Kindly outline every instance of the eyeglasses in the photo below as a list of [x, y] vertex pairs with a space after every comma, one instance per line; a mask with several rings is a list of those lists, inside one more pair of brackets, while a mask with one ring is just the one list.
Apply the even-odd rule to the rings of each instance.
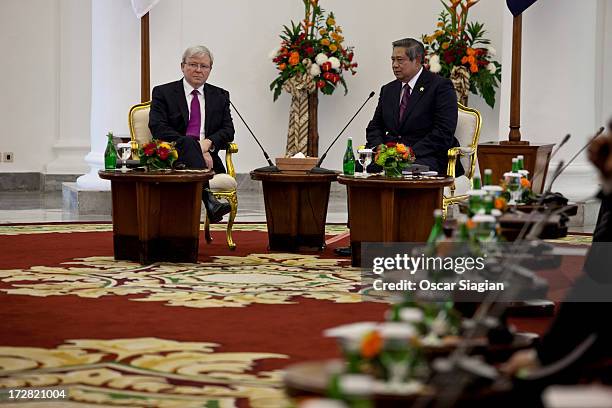
[[198, 68], [204, 71], [207, 70], [208, 70], [212, 67], [211, 66], [206, 64], [190, 63], [185, 63], [190, 69], [194, 70], [194, 71], [198, 69]]

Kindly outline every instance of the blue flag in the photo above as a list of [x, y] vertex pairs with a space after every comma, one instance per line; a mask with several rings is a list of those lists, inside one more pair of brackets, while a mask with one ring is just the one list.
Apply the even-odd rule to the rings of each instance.
[[519, 15], [534, 3], [535, 3], [536, 0], [506, 0], [507, 5], [511, 12], [514, 16], [518, 16]]

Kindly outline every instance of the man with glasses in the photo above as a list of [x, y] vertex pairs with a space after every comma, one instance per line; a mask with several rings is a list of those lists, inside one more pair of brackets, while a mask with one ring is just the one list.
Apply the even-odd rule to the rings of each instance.
[[[188, 168], [211, 168], [217, 173], [226, 173], [225, 168], [217, 152], [224, 149], [234, 138], [234, 129], [229, 104], [229, 93], [225, 90], [207, 83], [213, 64], [213, 56], [206, 46], [194, 46], [184, 50], [181, 67], [184, 77], [177, 81], [154, 87], [149, 120], [149, 127], [154, 138], [175, 143], [179, 156], [177, 163], [182, 163]], [[219, 222], [225, 214], [230, 213], [230, 204], [217, 201], [208, 188], [204, 189], [202, 199], [211, 222]]]
[[[442, 175], [446, 174], [448, 160], [447, 149], [460, 145], [454, 135], [457, 123], [458, 111], [456, 95], [451, 81], [428, 71], [423, 65], [425, 51], [422, 43], [411, 37], [392, 42], [392, 70], [397, 79], [381, 87], [377, 109], [366, 130], [367, 147], [377, 148], [381, 144], [392, 142], [401, 143], [412, 148], [416, 156], [416, 163], [428, 166], [430, 170], [436, 171]], [[463, 175], [463, 170], [457, 161], [457, 175]]]

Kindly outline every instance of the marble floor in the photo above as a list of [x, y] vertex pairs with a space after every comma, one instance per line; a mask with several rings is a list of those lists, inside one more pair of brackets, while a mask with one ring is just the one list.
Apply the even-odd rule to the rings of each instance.
[[[26, 223], [88, 221], [111, 221], [110, 215], [85, 215], [63, 210], [62, 191], [43, 192], [33, 191], [10, 191], [8, 192], [0, 192], [0, 224], [15, 223]], [[265, 211], [263, 197], [260, 191], [254, 190], [247, 190], [239, 193], [239, 207], [236, 222], [265, 222]], [[347, 219], [347, 206], [345, 194], [332, 193], [328, 207], [327, 223], [345, 223]]]

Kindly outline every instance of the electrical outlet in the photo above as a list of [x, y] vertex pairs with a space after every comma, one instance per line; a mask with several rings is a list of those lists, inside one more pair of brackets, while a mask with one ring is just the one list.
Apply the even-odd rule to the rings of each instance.
[[14, 158], [14, 156], [12, 152], [4, 152], [2, 155], [2, 160], [5, 162], [13, 162]]

